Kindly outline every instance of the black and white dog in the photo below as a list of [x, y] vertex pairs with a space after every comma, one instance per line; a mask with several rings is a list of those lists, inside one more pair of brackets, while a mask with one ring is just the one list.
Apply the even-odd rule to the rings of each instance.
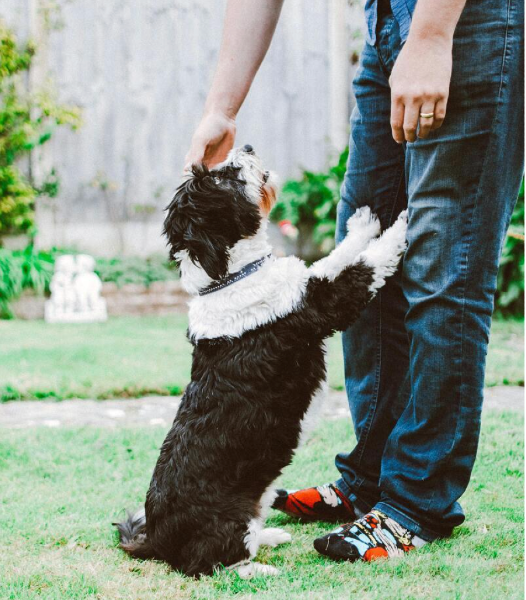
[[394, 273], [405, 247], [406, 213], [381, 235], [379, 221], [364, 207], [348, 220], [348, 236], [329, 256], [308, 267], [296, 257], [273, 258], [266, 234], [268, 215], [275, 198], [275, 184], [250, 146], [232, 150], [225, 162], [216, 167], [194, 166], [188, 179], [179, 187], [169, 207], [165, 227], [172, 258], [179, 263], [183, 285], [191, 295], [188, 336], [194, 348], [191, 378], [172, 426], [162, 446], [146, 498], [145, 509], [118, 525], [122, 546], [131, 556], [162, 559], [188, 575], [211, 574], [219, 565], [236, 569], [242, 577], [277, 573], [275, 568], [252, 561], [260, 545], [278, 545], [292, 539], [281, 529], [264, 529], [266, 514], [275, 497], [274, 481], [291, 461], [315, 397], [323, 390], [326, 376], [324, 338], [349, 327], [389, 276]]

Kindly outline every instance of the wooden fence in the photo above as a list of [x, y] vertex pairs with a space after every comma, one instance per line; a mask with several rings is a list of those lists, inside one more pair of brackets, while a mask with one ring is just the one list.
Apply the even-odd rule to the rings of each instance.
[[[185, 153], [202, 110], [220, 43], [225, 0], [0, 0], [0, 14], [21, 38], [34, 37], [39, 53], [28, 82], [35, 89], [51, 77], [61, 101], [82, 107], [83, 125], [77, 133], [61, 130], [39, 155], [33, 157], [33, 169], [42, 172], [55, 166], [61, 181], [60, 197], [38, 205], [39, 246], [74, 246], [98, 254], [149, 254], [163, 249], [160, 228], [162, 211], [179, 179]], [[299, 174], [302, 168], [322, 169], [343, 149], [347, 140], [349, 115], [352, 101], [350, 88], [352, 31], [361, 28], [361, 14], [345, 0], [287, 0], [270, 52], [239, 116], [238, 143], [251, 143], [269, 166], [284, 179]]]

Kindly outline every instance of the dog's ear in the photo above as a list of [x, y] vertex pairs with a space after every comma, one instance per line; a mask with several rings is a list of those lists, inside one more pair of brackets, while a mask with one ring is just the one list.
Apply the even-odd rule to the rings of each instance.
[[192, 169], [192, 173], [185, 182], [179, 186], [171, 203], [167, 208], [167, 214], [164, 224], [164, 233], [168, 239], [170, 259], [176, 260], [179, 252], [186, 250], [191, 260], [198, 263], [212, 279], [218, 279], [226, 274], [228, 267], [228, 248], [225, 239], [215, 229], [209, 217], [210, 207], [206, 205], [206, 200], [203, 196], [205, 187], [210, 187], [210, 183], [204, 180], [211, 177], [205, 167], [194, 165]]
[[191, 260], [198, 263], [212, 279], [220, 279], [228, 273], [229, 250], [236, 242], [257, 232], [260, 222], [260, 215], [257, 207], [244, 196], [244, 182], [237, 180], [234, 173], [223, 171], [209, 171], [205, 165], [193, 165], [191, 176], [178, 188], [172, 201], [167, 209], [168, 213], [164, 223], [164, 233], [167, 237], [170, 248], [170, 258], [175, 259], [178, 252], [186, 249]]

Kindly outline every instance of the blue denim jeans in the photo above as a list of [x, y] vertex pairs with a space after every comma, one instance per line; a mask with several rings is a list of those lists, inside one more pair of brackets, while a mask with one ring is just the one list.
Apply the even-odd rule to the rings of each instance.
[[468, 0], [454, 36], [453, 70], [447, 114], [443, 126], [424, 139], [398, 146], [391, 137], [389, 76], [401, 46], [397, 24], [390, 13], [379, 20], [375, 47], [366, 44], [353, 85], [357, 104], [351, 119], [350, 155], [338, 211], [338, 240], [344, 238], [346, 221], [360, 206], [369, 205], [378, 216], [386, 229], [406, 206], [409, 211], [408, 248], [401, 268], [343, 338], [346, 388], [357, 439], [356, 448], [335, 458], [341, 476], [338, 485], [364, 513], [375, 506], [428, 541], [448, 534], [465, 519], [458, 500], [468, 485], [476, 455], [480, 428], [485, 366], [499, 259], [523, 172], [523, 0]]

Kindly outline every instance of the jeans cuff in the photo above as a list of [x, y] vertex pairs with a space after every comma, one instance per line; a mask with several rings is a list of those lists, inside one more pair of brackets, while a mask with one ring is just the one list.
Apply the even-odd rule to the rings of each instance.
[[389, 504], [384, 502], [379, 502], [374, 507], [385, 514], [410, 531], [427, 542], [431, 542], [437, 539], [447, 537], [437, 532], [422, 526], [412, 519]]
[[335, 482], [335, 486], [348, 498], [352, 505], [358, 517], [360, 517], [370, 511], [371, 506], [365, 503], [357, 497], [357, 496], [341, 477], [340, 479]]

